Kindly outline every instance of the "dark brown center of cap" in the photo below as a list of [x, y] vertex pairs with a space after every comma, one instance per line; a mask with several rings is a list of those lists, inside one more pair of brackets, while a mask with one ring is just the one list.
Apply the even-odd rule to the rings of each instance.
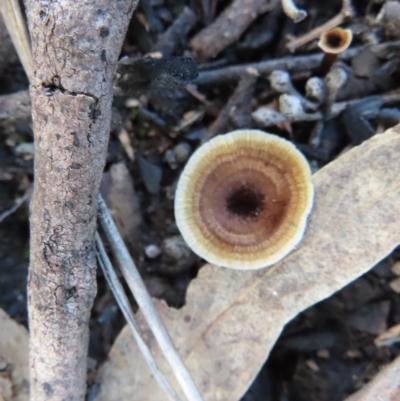
[[201, 187], [195, 190], [200, 194], [198, 206], [201, 220], [204, 224], [202, 228], [205, 237], [212, 233], [213, 237], [222, 243], [228, 243], [232, 246], [240, 247], [262, 242], [272, 235], [280, 226], [287, 214], [288, 206], [291, 202], [292, 193], [284, 174], [279, 168], [265, 160], [254, 155], [239, 155], [234, 159], [221, 157], [218, 163], [203, 182]]
[[337, 48], [343, 46], [344, 43], [346, 39], [344, 36], [345, 36], [345, 33], [338, 31], [334, 31], [329, 33], [326, 35], [326, 42], [329, 46], [333, 48]]
[[226, 200], [226, 206], [229, 212], [235, 215], [245, 218], [254, 218], [258, 216], [263, 209], [265, 196], [260, 192], [251, 187], [245, 185], [233, 190], [228, 196]]

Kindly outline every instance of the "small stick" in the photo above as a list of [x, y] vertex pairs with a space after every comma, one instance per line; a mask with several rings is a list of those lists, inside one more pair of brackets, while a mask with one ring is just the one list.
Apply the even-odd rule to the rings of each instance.
[[308, 15], [306, 11], [298, 8], [293, 1], [294, 0], [281, 0], [283, 12], [296, 23], [297, 23], [305, 19]]
[[95, 234], [95, 238], [97, 250], [97, 259], [109, 286], [131, 330], [133, 336], [137, 343], [138, 347], [143, 355], [155, 379], [166, 393], [171, 401], [181, 401], [181, 399], [176, 393], [163, 374], [158, 368], [156, 363], [148, 347], [141, 337], [140, 330], [135, 320], [134, 315], [129, 303], [128, 299], [120, 282], [117, 277], [112, 265], [106, 252], [100, 236], [97, 231]]
[[153, 333], [161, 349], [169, 363], [184, 393], [189, 401], [202, 401], [202, 398], [198, 390], [174, 345], [155, 307], [139, 273], [118, 231], [107, 207], [101, 195], [98, 195], [98, 218], [117, 260], [122, 273]]

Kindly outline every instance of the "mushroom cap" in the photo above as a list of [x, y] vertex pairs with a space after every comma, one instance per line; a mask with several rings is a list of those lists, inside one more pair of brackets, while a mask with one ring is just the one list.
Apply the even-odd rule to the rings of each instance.
[[266, 267], [275, 263], [288, 254], [300, 241], [305, 231], [307, 219], [313, 205], [313, 189], [310, 169], [307, 161], [292, 143], [280, 137], [257, 130], [237, 130], [228, 134], [217, 136], [200, 147], [191, 157], [185, 167], [178, 182], [175, 198], [175, 215], [177, 225], [184, 239], [194, 252], [210, 263], [236, 269], [256, 269]]
[[338, 27], [335, 28], [320, 35], [320, 39], [318, 43], [318, 47], [326, 53], [333, 54], [338, 54], [342, 52], [348, 48], [352, 42], [353, 34], [351, 30]]

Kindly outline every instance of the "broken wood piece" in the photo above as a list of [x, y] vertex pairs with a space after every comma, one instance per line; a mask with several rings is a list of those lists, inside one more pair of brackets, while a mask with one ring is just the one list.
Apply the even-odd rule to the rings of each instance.
[[233, 0], [231, 4], [225, 9], [213, 23], [202, 30], [190, 40], [190, 45], [193, 50], [193, 56], [198, 62], [203, 62], [218, 55], [224, 49], [237, 40], [245, 31], [252, 22], [256, 19], [258, 15], [271, 9], [275, 2], [268, 0]]
[[174, 21], [172, 24], [164, 33], [159, 36], [158, 41], [156, 47], [157, 50], [162, 53], [164, 57], [173, 55], [176, 50], [180, 47], [186, 42], [189, 31], [193, 28], [197, 21], [197, 17], [191, 8], [186, 6], [178, 17]]

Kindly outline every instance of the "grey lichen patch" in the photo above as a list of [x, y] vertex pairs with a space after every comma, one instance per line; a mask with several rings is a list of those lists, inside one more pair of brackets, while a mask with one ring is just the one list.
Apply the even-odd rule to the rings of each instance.
[[94, 122], [96, 122], [97, 118], [100, 117], [101, 113], [101, 111], [98, 104], [98, 101], [97, 101], [93, 103], [88, 107], [90, 108], [89, 115], [90, 119]]
[[74, 162], [70, 165], [71, 170], [72, 169], [78, 170], [82, 168], [82, 165], [78, 163]]
[[54, 394], [54, 390], [51, 384], [47, 382], [46, 382], [44, 383], [43, 384], [43, 388], [45, 392], [46, 395], [48, 396], [52, 396]]
[[80, 142], [78, 136], [76, 132], [72, 132], [71, 134], [73, 137], [73, 144], [75, 147], [79, 147], [80, 146]]
[[100, 36], [103, 38], [107, 37], [109, 34], [109, 30], [108, 28], [103, 26], [103, 27], [100, 28]]
[[64, 205], [66, 207], [71, 210], [75, 209], [74, 208], [74, 203], [70, 201], [66, 201]]
[[78, 292], [76, 287], [73, 287], [65, 289], [65, 297], [67, 300], [75, 296], [77, 293]]

